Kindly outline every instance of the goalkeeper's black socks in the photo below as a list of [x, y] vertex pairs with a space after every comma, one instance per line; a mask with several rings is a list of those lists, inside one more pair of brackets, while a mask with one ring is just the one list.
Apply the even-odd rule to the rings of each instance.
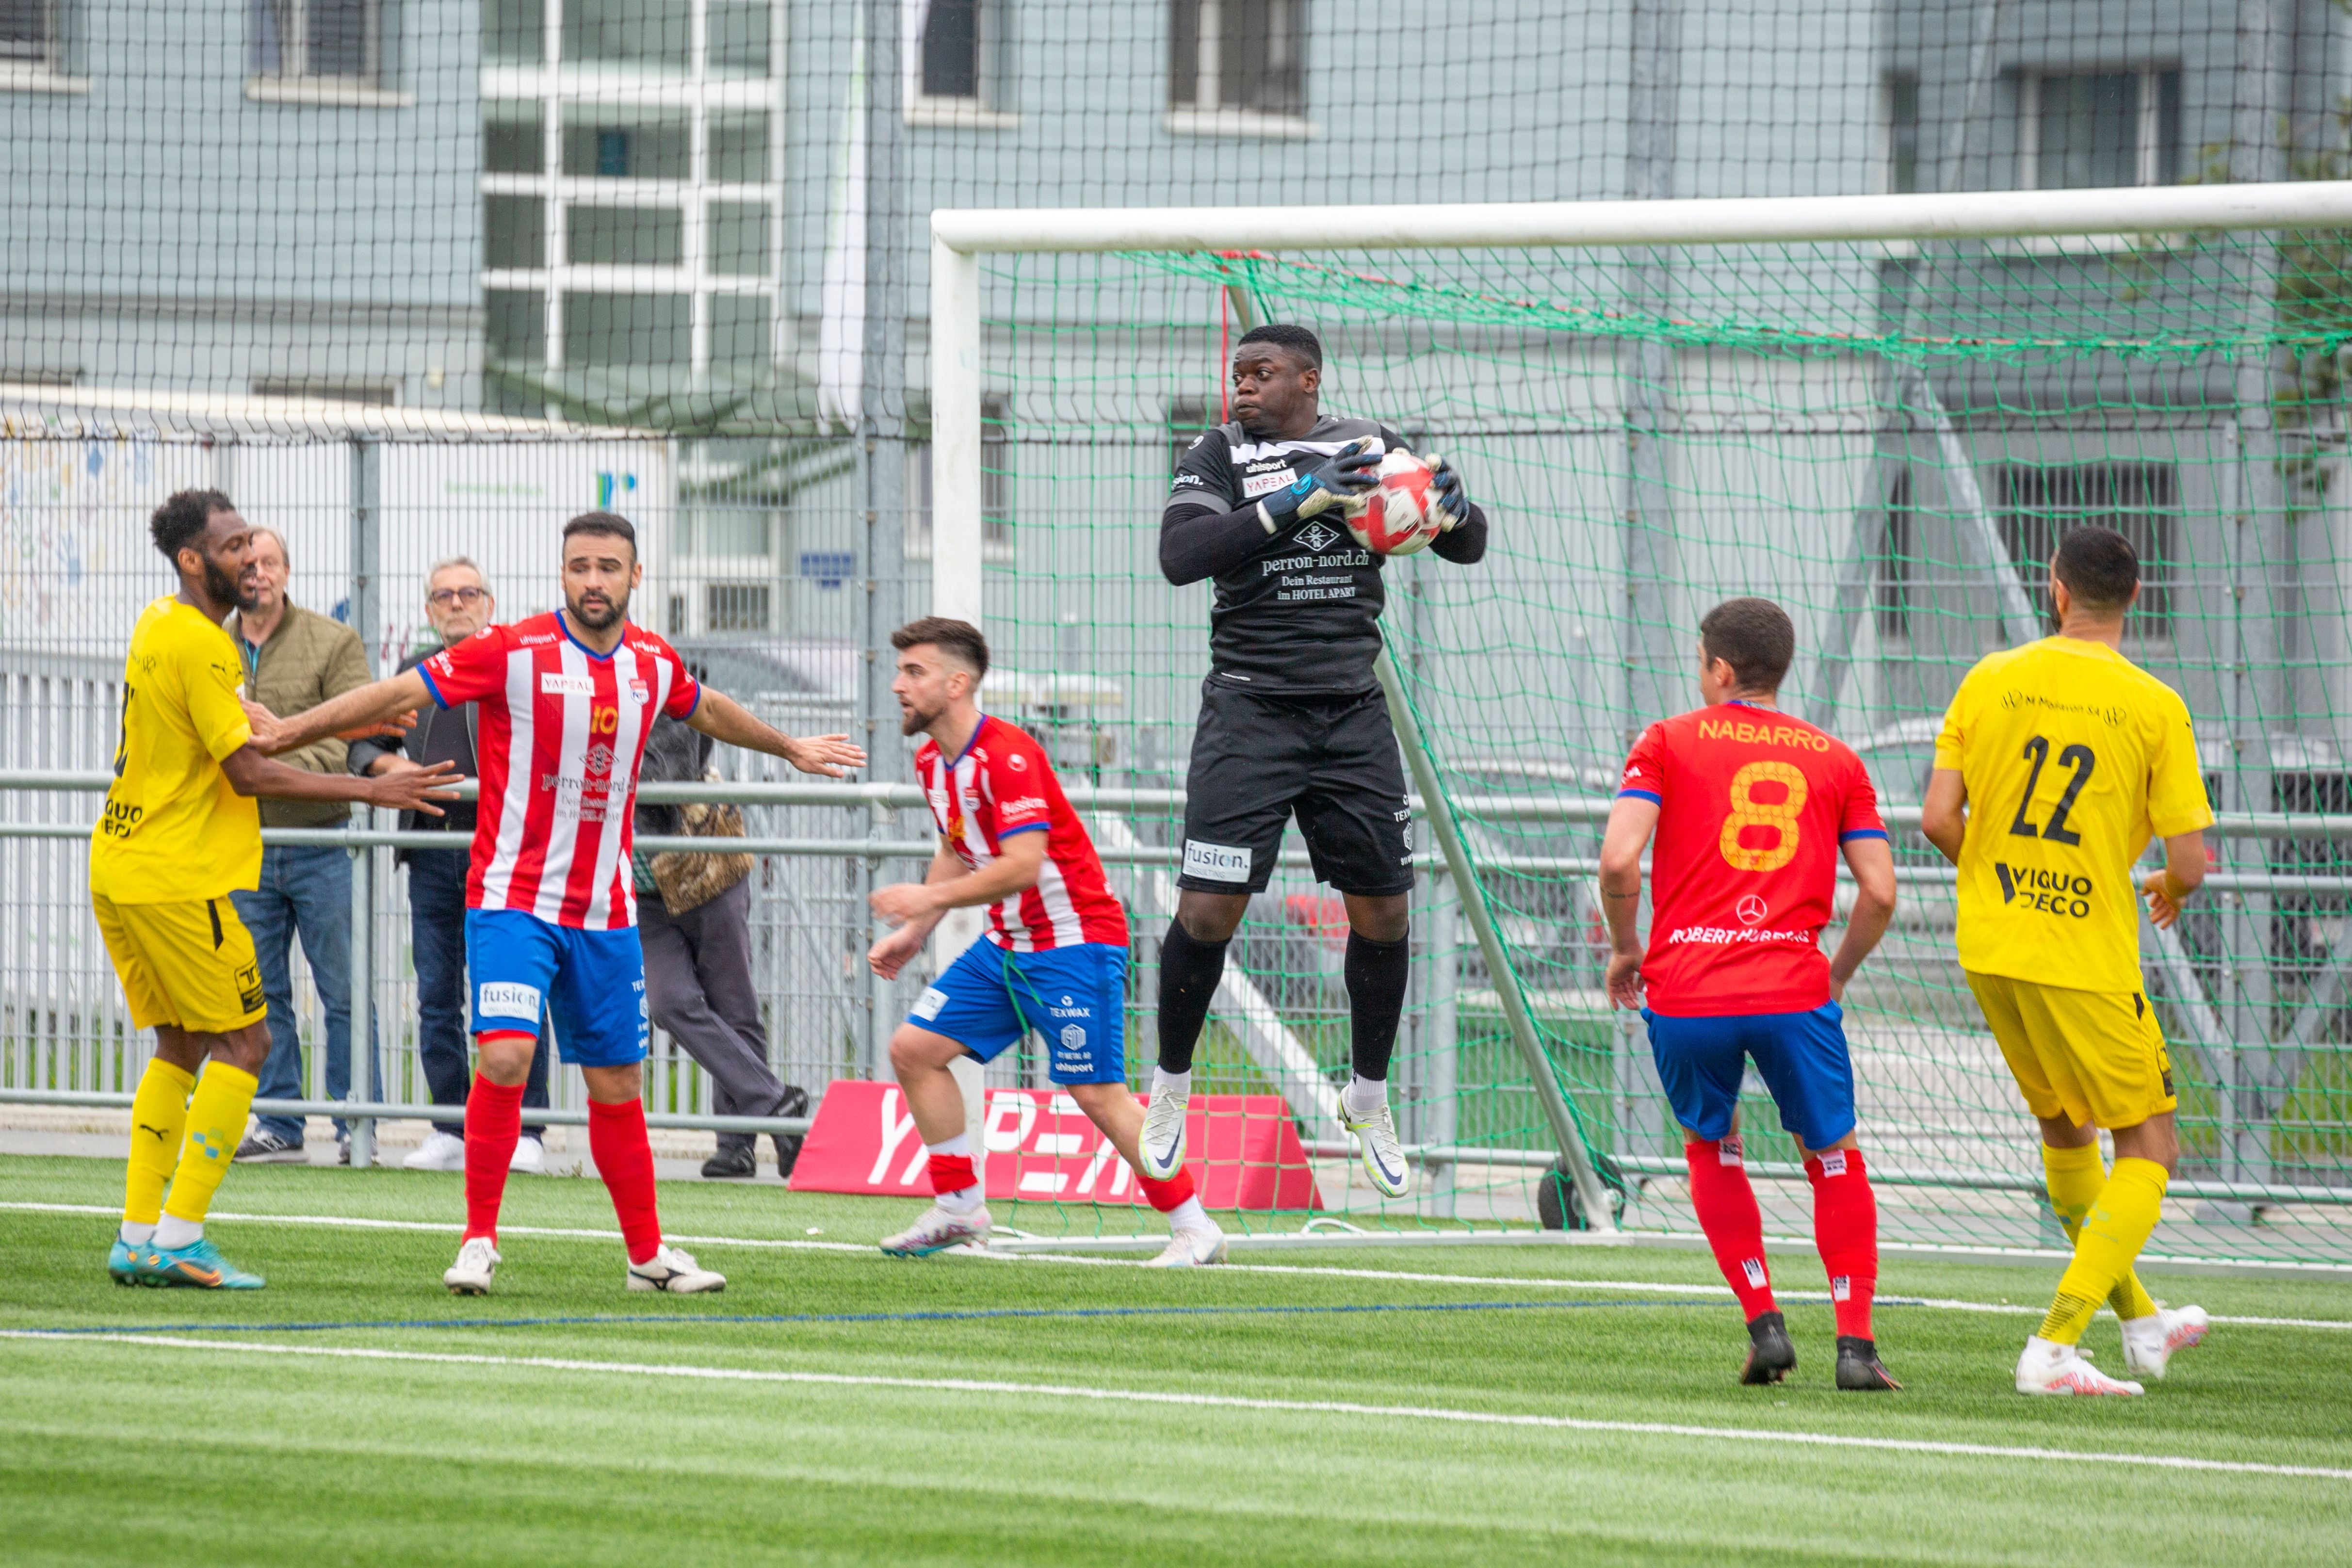
[[1230, 940], [1206, 944], [1192, 938], [1180, 923], [1172, 921], [1161, 946], [1158, 1002], [1158, 1066], [1169, 1075], [1190, 1073], [1195, 1049], [1223, 973]]
[[1352, 1028], [1351, 1055], [1353, 1072], [1360, 1079], [1381, 1082], [1387, 1080], [1410, 976], [1410, 936], [1388, 942], [1375, 941], [1351, 929], [1344, 960], [1344, 976], [1350, 1003]]

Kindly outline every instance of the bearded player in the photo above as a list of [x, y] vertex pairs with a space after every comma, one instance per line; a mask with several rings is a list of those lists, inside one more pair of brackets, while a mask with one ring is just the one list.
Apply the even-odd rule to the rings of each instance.
[[1145, 1197], [1170, 1220], [1172, 1237], [1154, 1265], [1184, 1268], [1223, 1262], [1226, 1243], [1181, 1167], [1166, 1181], [1143, 1173], [1137, 1155], [1145, 1113], [1127, 1086], [1123, 1039], [1129, 932], [1122, 905], [1109, 894], [1098, 857], [1040, 746], [1027, 733], [978, 709], [976, 695], [990, 657], [979, 629], [961, 621], [931, 616], [894, 632], [903, 733], [927, 735], [915, 763], [940, 837], [926, 882], [885, 887], [870, 895], [875, 911], [898, 927], [868, 953], [874, 973], [894, 978], [950, 908], [986, 906], [988, 928], [923, 995], [890, 1042], [892, 1069], [928, 1151], [934, 1205], [912, 1228], [880, 1243], [892, 1256], [923, 1257], [957, 1245], [985, 1245], [992, 1224], [967, 1138], [965, 1102], [950, 1065], [965, 1055], [990, 1061], [1034, 1028], [1048, 1043], [1048, 1077], [1070, 1096], [1139, 1176]]
[[[1838, 998], [1887, 928], [1896, 898], [1892, 851], [1865, 769], [1849, 747], [1776, 707], [1776, 691], [1794, 655], [1794, 626], [1769, 600], [1742, 597], [1717, 605], [1700, 623], [1698, 686], [1705, 706], [1649, 727], [1629, 758], [1604, 836], [1600, 880], [1613, 951], [1606, 973], [1612, 1001], [1643, 1012], [1659, 1075], [1684, 1134], [1692, 1201], [1717, 1263], [1746, 1315], [1751, 1343], [1741, 1382], [1776, 1384], [1794, 1366], [1795, 1354], [1772, 1292], [1759, 1208], [1744, 1168], [1737, 1103], [1747, 1062], [1753, 1060], [1801, 1153], [1813, 1191], [1816, 1243], [1830, 1280], [1836, 1325], [1836, 1386], [1859, 1392], [1899, 1387], [1877, 1358], [1871, 1320], [1877, 1270], [1876, 1207], [1855, 1132], [1854, 1087]], [[1817, 939], [1833, 914], [1836, 862], [1842, 853], [1858, 890], [1837, 954], [1824, 960]], [[1654, 835], [1652, 928], [1646, 954], [1635, 932], [1643, 851]]]
[[104, 810], [92, 834], [89, 873], [93, 914], [138, 1029], [154, 1029], [157, 1046], [134, 1092], [123, 1218], [107, 1266], [118, 1284], [260, 1289], [264, 1280], [228, 1264], [203, 1230], [209, 1207], [241, 1138], [270, 1040], [254, 944], [228, 895], [257, 887], [263, 850], [254, 798], [348, 801], [440, 814], [431, 800], [454, 799], [448, 764], [368, 780], [304, 771], [269, 760], [257, 747], [238, 692], [245, 665], [221, 624], [231, 610], [254, 607], [250, 528], [224, 493], [194, 489], [172, 495], [152, 516], [151, 539], [177, 572], [179, 592], [148, 604], [134, 627], [126, 661], [120, 738]]
[[465, 916], [478, 1068], [465, 1113], [467, 1226], [457, 1260], [442, 1280], [457, 1295], [487, 1292], [500, 1260], [496, 1230], [543, 1004], [552, 1017], [562, 1059], [581, 1068], [588, 1092], [590, 1151], [613, 1201], [627, 1253], [626, 1288], [688, 1293], [721, 1290], [725, 1279], [662, 1240], [641, 1090], [649, 1027], [631, 864], [632, 802], [645, 744], [656, 714], [675, 717], [717, 739], [780, 757], [802, 771], [836, 778], [865, 757], [841, 735], [800, 739], [777, 732], [721, 694], [700, 685], [665, 640], [627, 622], [630, 594], [643, 580], [634, 527], [621, 515], [598, 511], [571, 518], [562, 536], [565, 610], [483, 630], [418, 665], [272, 726], [265, 744], [275, 750], [420, 706], [478, 704], [481, 780]]
[[[2210, 1321], [2201, 1308], [2163, 1309], [2149, 1297], [2132, 1267], [2156, 1224], [2179, 1152], [2174, 1082], [2164, 1040], [2142, 985], [2138, 945], [2139, 897], [2158, 927], [2169, 926], [2206, 873], [2204, 831], [2213, 821], [2188, 709], [2179, 694], [2122, 656], [2122, 627], [2140, 589], [2137, 552], [2119, 532], [2081, 526], [2064, 533], [2051, 562], [2049, 591], [2061, 625], [2055, 635], [1986, 656], [1964, 677], [1945, 717], [1922, 810], [1922, 833], [1958, 867], [1958, 958], [2040, 1131], [2047, 1193], [2075, 1249], [2049, 1312], [2016, 1365], [2017, 1390], [2033, 1395], [2139, 1396], [2145, 1385], [2102, 1373], [2079, 1348], [2084, 1330], [2103, 1300], [2120, 1319], [2126, 1371], [2161, 1379], [2172, 1354], [2200, 1342]], [[2153, 836], [2164, 841], [2165, 865], [2136, 887], [2134, 867]], [[2109, 1129], [2116, 1158], [2105, 1170], [2096, 1134]]]
[[[1387, 1102], [1386, 1082], [1410, 972], [1409, 900], [1413, 883], [1409, 806], [1396, 739], [1375, 673], [1385, 558], [1351, 538], [1345, 509], [1372, 486], [1382, 455], [1405, 444], [1391, 427], [1321, 413], [1322, 346], [1311, 330], [1271, 324], [1244, 333], [1232, 358], [1232, 422], [1206, 431], [1180, 459], [1161, 519], [1160, 565], [1172, 585], [1213, 579], [1211, 654], [1191, 757], [1178, 908], [1162, 945], [1159, 995], [1159, 1051], [1143, 1140], [1141, 1170], [1161, 1179], [1181, 1169], [1193, 1051], [1251, 895], [1268, 886], [1286, 822], [1295, 813], [1317, 877], [1342, 894], [1349, 929], [1343, 972], [1351, 1010], [1351, 1081], [1339, 1095], [1345, 1127], [1360, 1136], [1361, 1163], [1375, 1189], [1391, 1199], [1408, 1195], [1412, 1182]], [[1485, 553], [1487, 522], [1448, 465], [1430, 460], [1440, 532], [1429, 548], [1454, 564], [1475, 564]]]

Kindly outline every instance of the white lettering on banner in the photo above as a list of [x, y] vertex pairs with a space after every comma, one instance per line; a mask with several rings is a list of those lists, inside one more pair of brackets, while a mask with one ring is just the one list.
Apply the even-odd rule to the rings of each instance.
[[574, 674], [550, 671], [541, 673], [541, 695], [593, 696], [594, 692], [593, 677], [587, 674]]
[[1045, 1156], [1073, 1156], [1084, 1153], [1084, 1134], [1076, 1133], [1041, 1133], [1036, 1137], [1031, 1150], [1035, 1155]]
[[[992, 1153], [1018, 1152], [1034, 1126], [1039, 1112], [1038, 1103], [1018, 1091], [998, 1091], [988, 1094], [988, 1108], [982, 1124], [986, 1151]], [[1008, 1113], [1018, 1118], [1018, 1128], [1008, 1133], [1003, 1125]]]
[[482, 1017], [513, 1018], [537, 1023], [541, 1012], [541, 992], [536, 988], [520, 983], [486, 981], [478, 986], [477, 1010]]
[[1037, 1194], [1058, 1196], [1066, 1189], [1070, 1179], [1068, 1173], [1050, 1170], [1023, 1172], [1019, 1184], [1019, 1189], [1024, 1195]]
[[[1107, 1165], [1117, 1159], [1116, 1146], [1106, 1137], [1097, 1149], [1092, 1159], [1080, 1178], [1076, 1190], [1077, 1196], [1084, 1197], [1092, 1193], [1100, 1174]], [[1126, 1169], [1124, 1161], [1118, 1161], [1119, 1168]]]
[[1208, 880], [1242, 883], [1249, 881], [1252, 866], [1252, 851], [1247, 847], [1220, 845], [1187, 839], [1184, 847], [1184, 873]]
[[1287, 466], [1265, 473], [1245, 476], [1241, 483], [1244, 499], [1257, 498], [1285, 487], [1293, 482], [1297, 475]]
[[[886, 1091], [880, 1103], [881, 1147], [866, 1179], [869, 1185], [880, 1185], [886, 1177], [890, 1162], [903, 1141], [917, 1129], [911, 1112], [902, 1118], [898, 1115], [900, 1095], [897, 1089]], [[910, 1166], [901, 1184], [911, 1186], [918, 1166]]]

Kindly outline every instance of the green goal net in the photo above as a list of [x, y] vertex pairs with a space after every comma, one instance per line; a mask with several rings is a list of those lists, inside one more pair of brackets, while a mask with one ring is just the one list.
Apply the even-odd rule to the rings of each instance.
[[[1847, 996], [1847, 1022], [1888, 1242], [2003, 1249], [2063, 1244], [2042, 1200], [2035, 1132], [1957, 968], [1951, 876], [1915, 829], [1941, 707], [1976, 658], [2044, 632], [2043, 563], [2064, 528], [2095, 521], [2136, 542], [2148, 583], [2126, 650], [2186, 696], [2221, 826], [2208, 839], [2215, 872], [2175, 932], [2142, 931], [2145, 967], [2179, 1072], [2183, 1162], [2152, 1255], [2352, 1261], [2352, 1038], [2341, 976], [2352, 934], [2352, 762], [2342, 350], [2352, 333], [2351, 236], [2332, 233], [2206, 234], [2005, 240], [1552, 250], [1008, 255], [982, 257], [986, 615], [1003, 663], [1034, 682], [1027, 720], [1053, 734], [1066, 771], [1108, 789], [1181, 789], [1206, 656], [1209, 586], [1171, 589], [1157, 570], [1158, 519], [1176, 454], [1223, 414], [1222, 370], [1234, 338], [1258, 320], [1308, 324], [1326, 342], [1325, 408], [1382, 420], [1456, 465], [1495, 523], [1486, 559], [1467, 569], [1423, 554], [1390, 565], [1387, 643], [1473, 873], [1458, 888], [1426, 835], [1413, 914], [1413, 977], [1391, 1089], [1405, 1139], [1427, 1151], [1413, 1197], [1382, 1203], [1335, 1143], [1327, 1105], [1349, 1062], [1341, 904], [1311, 876], [1295, 830], [1272, 887], [1252, 904], [1196, 1073], [1195, 1092], [1284, 1094], [1317, 1178], [1319, 1212], [1347, 1225], [1407, 1232], [1585, 1222], [1507, 1004], [1518, 998], [1623, 1228], [1691, 1232], [1679, 1144], [1636, 1019], [1607, 1006], [1594, 868], [1616, 767], [1643, 725], [1690, 706], [1696, 619], [1723, 596], [1765, 593], [1796, 618], [1800, 652], [1783, 701], [1860, 750], [1894, 825], [1903, 902], [1888, 938]], [[1138, 925], [1130, 1055], [1139, 1085], [1152, 1062], [1154, 960], [1170, 914], [1181, 809], [1138, 795], [1136, 809], [1090, 817]], [[1770, 1233], [1810, 1235], [1806, 1184], [1759, 1083], [1744, 1113]], [[1014, 1225], [1047, 1234], [1121, 1228], [1092, 1209], [1025, 1204]], [[1487, 963], [1465, 900], [1486, 913], [1505, 962]]]

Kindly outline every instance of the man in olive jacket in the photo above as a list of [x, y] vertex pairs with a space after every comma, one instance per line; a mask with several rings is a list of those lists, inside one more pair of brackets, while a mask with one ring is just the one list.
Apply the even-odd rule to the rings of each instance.
[[[257, 1098], [301, 1098], [306, 1086], [290, 979], [290, 945], [298, 933], [325, 1014], [327, 1093], [338, 1101], [351, 1096], [351, 1009], [352, 867], [347, 851], [333, 846], [265, 846], [259, 888], [231, 894], [239, 916], [253, 935], [267, 1001], [272, 1047], [262, 1070]], [[244, 584], [256, 607], [231, 616], [225, 628], [246, 664], [246, 696], [279, 716], [292, 715], [371, 681], [360, 638], [351, 628], [293, 604], [287, 592], [290, 559], [283, 537], [269, 528], [257, 528]], [[303, 1124], [299, 1118], [262, 1116], [236, 1152], [238, 1162], [304, 1162]], [[345, 803], [264, 800], [258, 809], [263, 828], [335, 829], [349, 821]], [[279, 755], [278, 761], [316, 774], [346, 772], [347, 743], [331, 737]], [[348, 1161], [348, 1134], [337, 1120], [340, 1158]], [[376, 1075], [372, 1071], [360, 1092], [372, 1094]]]

